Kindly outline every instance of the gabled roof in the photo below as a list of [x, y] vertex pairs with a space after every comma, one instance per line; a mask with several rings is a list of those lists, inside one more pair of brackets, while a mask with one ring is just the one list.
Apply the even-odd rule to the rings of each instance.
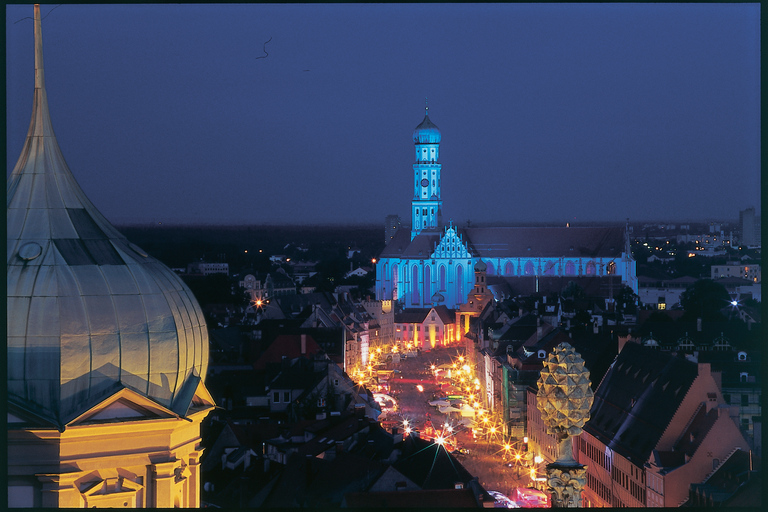
[[432, 308], [410, 308], [394, 315], [394, 322], [398, 323], [419, 324], [423, 323]]
[[456, 483], [460, 482], [465, 485], [474, 477], [442, 446], [411, 435], [404, 441], [403, 450], [403, 456], [392, 466], [397, 470], [416, 484], [422, 489], [453, 489]]
[[394, 236], [385, 247], [380, 254], [379, 258], [397, 258], [428, 259], [432, 253], [436, 245], [442, 237], [442, 233], [424, 231], [420, 233], [412, 240], [410, 238], [410, 231], [404, 229], [396, 231]]
[[[461, 228], [457, 229], [474, 257], [488, 258], [519, 257], [572, 257], [576, 258], [619, 257], [626, 248], [625, 239], [625, 228], [621, 226], [608, 227], [503, 227]], [[410, 241], [410, 231], [400, 229], [380, 254], [380, 258], [395, 258], [428, 259], [444, 234], [437, 232], [422, 232]]]
[[283, 508], [308, 507], [335, 508], [340, 505], [346, 492], [364, 490], [386, 467], [379, 461], [366, 459], [352, 454], [341, 452], [333, 458], [324, 459], [296, 455], [290, 458], [287, 465], [262, 506], [268, 508], [278, 507]]
[[472, 254], [483, 258], [504, 257], [572, 257], [576, 258], [619, 257], [625, 249], [625, 229], [622, 225], [613, 227], [500, 227], [464, 228], [459, 230], [469, 243]]
[[466, 487], [462, 489], [407, 490], [407, 491], [371, 492], [362, 492], [346, 493], [344, 502], [347, 507], [364, 510], [370, 508], [380, 508], [393, 509], [404, 508], [415, 510], [425, 508], [436, 508], [440, 509], [453, 508], [481, 508], [473, 490]]
[[712, 408], [708, 413], [702, 404], [697, 410], [690, 422], [687, 429], [681, 434], [680, 438], [673, 448], [675, 451], [681, 451], [691, 458], [694, 454], [710, 430], [717, 420], [720, 412], [717, 408]]
[[669, 353], [627, 342], [595, 393], [594, 401], [590, 414], [590, 419], [585, 425], [584, 429], [615, 451], [639, 464], [647, 461], [698, 374], [698, 365]]
[[[284, 357], [290, 360], [297, 358], [303, 355], [307, 356], [318, 353], [322, 350], [311, 335], [295, 334], [279, 335], [253, 365], [254, 369], [259, 370], [265, 369], [269, 363], [280, 363]], [[302, 337], [305, 337], [306, 342], [305, 347], [306, 351], [302, 354]]]
[[443, 324], [453, 324], [455, 320], [454, 311], [448, 308], [444, 305], [439, 305], [433, 307], [433, 308], [441, 320]]

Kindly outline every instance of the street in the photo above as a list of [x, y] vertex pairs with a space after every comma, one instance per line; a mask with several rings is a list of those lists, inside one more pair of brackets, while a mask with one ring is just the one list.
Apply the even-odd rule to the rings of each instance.
[[[490, 440], [481, 435], [473, 436], [471, 427], [461, 423], [457, 413], [441, 414], [437, 407], [429, 405], [429, 401], [462, 394], [460, 390], [450, 386], [449, 379], [434, 376], [430, 367], [454, 363], [463, 353], [463, 348], [453, 347], [437, 347], [429, 352], [423, 351], [417, 356], [411, 356], [390, 365], [401, 372], [389, 381], [389, 394], [399, 401], [397, 411], [386, 416], [385, 424], [389, 427], [397, 426], [402, 430], [406, 424], [424, 438], [431, 438], [437, 435], [445, 436], [448, 450], [463, 449], [469, 452], [454, 454], [459, 462], [473, 475], [477, 477], [484, 489], [499, 491], [510, 497], [516, 487], [530, 485], [529, 470], [518, 463], [510, 467], [504, 463], [503, 457], [511, 458], [497, 438]], [[465, 423], [469, 424], [471, 418], [466, 418]]]

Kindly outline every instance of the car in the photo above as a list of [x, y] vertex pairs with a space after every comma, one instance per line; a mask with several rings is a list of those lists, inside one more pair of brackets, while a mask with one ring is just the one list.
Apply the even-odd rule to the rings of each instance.
[[491, 490], [487, 492], [494, 498], [494, 508], [521, 508], [518, 504], [502, 493], [498, 491]]
[[450, 452], [454, 455], [469, 455], [470, 452], [469, 449], [463, 448], [458, 448]]

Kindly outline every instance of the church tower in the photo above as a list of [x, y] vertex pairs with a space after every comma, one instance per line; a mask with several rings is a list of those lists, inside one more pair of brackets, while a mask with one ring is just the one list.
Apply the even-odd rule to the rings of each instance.
[[432, 231], [436, 232], [442, 229], [442, 207], [440, 178], [441, 164], [438, 163], [441, 134], [437, 126], [428, 117], [428, 106], [426, 106], [424, 120], [414, 129], [413, 138], [415, 146], [414, 181], [414, 192], [411, 211], [412, 218], [411, 225], [411, 240], [422, 231]]

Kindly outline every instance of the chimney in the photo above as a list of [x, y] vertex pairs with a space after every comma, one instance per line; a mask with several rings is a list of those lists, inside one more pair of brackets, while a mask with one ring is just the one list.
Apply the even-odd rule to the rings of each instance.
[[306, 354], [306, 334], [301, 334], [301, 354], [304, 355]]

